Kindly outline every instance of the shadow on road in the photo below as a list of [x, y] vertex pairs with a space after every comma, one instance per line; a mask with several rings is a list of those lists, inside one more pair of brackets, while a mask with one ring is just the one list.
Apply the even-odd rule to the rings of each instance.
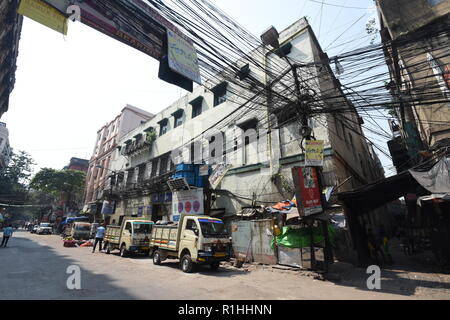
[[[206, 276], [221, 277], [231, 277], [240, 276], [248, 273], [248, 271], [242, 270], [234, 270], [226, 268], [222, 266], [216, 270], [212, 270], [209, 265], [196, 265], [196, 266], [193, 272], [194, 274], [198, 274]], [[183, 272], [180, 267], [179, 262], [175, 260], [170, 261], [161, 262], [161, 266], [176, 269], [180, 272]]]
[[[424, 274], [411, 272], [402, 268], [389, 267], [381, 270], [381, 290], [374, 290], [378, 292], [394, 294], [406, 296], [413, 296], [416, 292], [418, 288], [433, 289], [433, 293], [444, 297], [446, 295], [450, 299], [450, 278], [441, 278], [437, 275]], [[367, 280], [371, 274], [367, 274], [365, 269], [361, 268], [357, 268], [349, 264], [338, 262], [331, 266], [330, 271], [324, 278], [340, 286], [346, 286], [365, 291], [374, 291], [367, 288]], [[441, 291], [440, 293], [435, 291], [436, 289]]]
[[[73, 274], [67, 274], [67, 267], [77, 265], [76, 261], [60, 254], [53, 248], [45, 245], [39, 244], [34, 241], [21, 236], [12, 236], [7, 248], [0, 248], [0, 271], [2, 282], [0, 289], [0, 300], [11, 300], [15, 299], [26, 300], [68, 300], [127, 299], [136, 299], [124, 289], [113, 284], [114, 280], [106, 275], [95, 274], [81, 268], [81, 290], [70, 290], [67, 286], [67, 280]], [[77, 248], [67, 248], [67, 250], [77, 250]]]

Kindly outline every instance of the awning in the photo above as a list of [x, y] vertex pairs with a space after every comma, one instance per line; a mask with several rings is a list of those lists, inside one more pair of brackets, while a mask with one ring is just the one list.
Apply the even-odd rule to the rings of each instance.
[[409, 193], [423, 195], [430, 194], [425, 190], [424, 190], [408, 171], [399, 174], [364, 186], [356, 190], [338, 194], [338, 199], [344, 203], [347, 208], [357, 215], [369, 212], [378, 208], [389, 202], [393, 201]]

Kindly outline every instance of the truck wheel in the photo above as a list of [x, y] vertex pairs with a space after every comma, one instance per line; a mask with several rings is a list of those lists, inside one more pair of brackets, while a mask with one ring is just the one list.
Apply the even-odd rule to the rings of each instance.
[[217, 270], [220, 266], [220, 262], [215, 262], [211, 264], [210, 265], [211, 269], [213, 270]]
[[190, 254], [185, 254], [182, 258], [180, 263], [182, 271], [186, 273], [190, 273], [193, 271], [194, 267]]
[[153, 264], [156, 265], [160, 265], [161, 263], [161, 255], [159, 250], [155, 250], [153, 254]]
[[123, 257], [127, 257], [128, 255], [128, 253], [126, 249], [126, 245], [125, 244], [122, 244], [121, 248], [120, 246], [120, 256]]
[[111, 247], [110, 243], [107, 243], [106, 246], [106, 254], [110, 254], [111, 252]]

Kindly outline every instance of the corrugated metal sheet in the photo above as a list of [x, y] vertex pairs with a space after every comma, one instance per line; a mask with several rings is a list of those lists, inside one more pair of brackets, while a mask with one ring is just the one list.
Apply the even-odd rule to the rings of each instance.
[[254, 262], [258, 262], [266, 264], [276, 264], [277, 260], [272, 245], [271, 220], [256, 220], [254, 221], [236, 221], [232, 223], [232, 233], [233, 249], [236, 256], [247, 256], [247, 261]]

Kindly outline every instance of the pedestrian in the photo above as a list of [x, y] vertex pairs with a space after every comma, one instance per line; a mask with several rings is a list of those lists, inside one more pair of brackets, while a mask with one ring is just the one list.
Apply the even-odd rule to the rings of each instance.
[[106, 231], [105, 224], [103, 224], [97, 228], [94, 245], [92, 253], [93, 252], [94, 254], [97, 244], [99, 244], [99, 252], [102, 251], [102, 244], [105, 232]]
[[393, 261], [393, 260], [389, 250], [389, 239], [383, 225], [380, 227], [380, 231], [379, 233], [382, 244], [383, 252], [384, 253], [383, 257], [387, 260], [384, 261], [392, 265]]
[[372, 231], [373, 230], [369, 228], [367, 232], [368, 246], [372, 260], [378, 265], [380, 264], [379, 257], [378, 259], [378, 254], [380, 254], [384, 262], [386, 260], [385, 259], [383, 251], [381, 250], [379, 242], [376, 240], [374, 235]]
[[3, 231], [3, 237], [2, 242], [0, 246], [6, 248], [8, 242], [10, 237], [11, 237], [13, 233], [13, 229], [11, 224], [9, 224]]

